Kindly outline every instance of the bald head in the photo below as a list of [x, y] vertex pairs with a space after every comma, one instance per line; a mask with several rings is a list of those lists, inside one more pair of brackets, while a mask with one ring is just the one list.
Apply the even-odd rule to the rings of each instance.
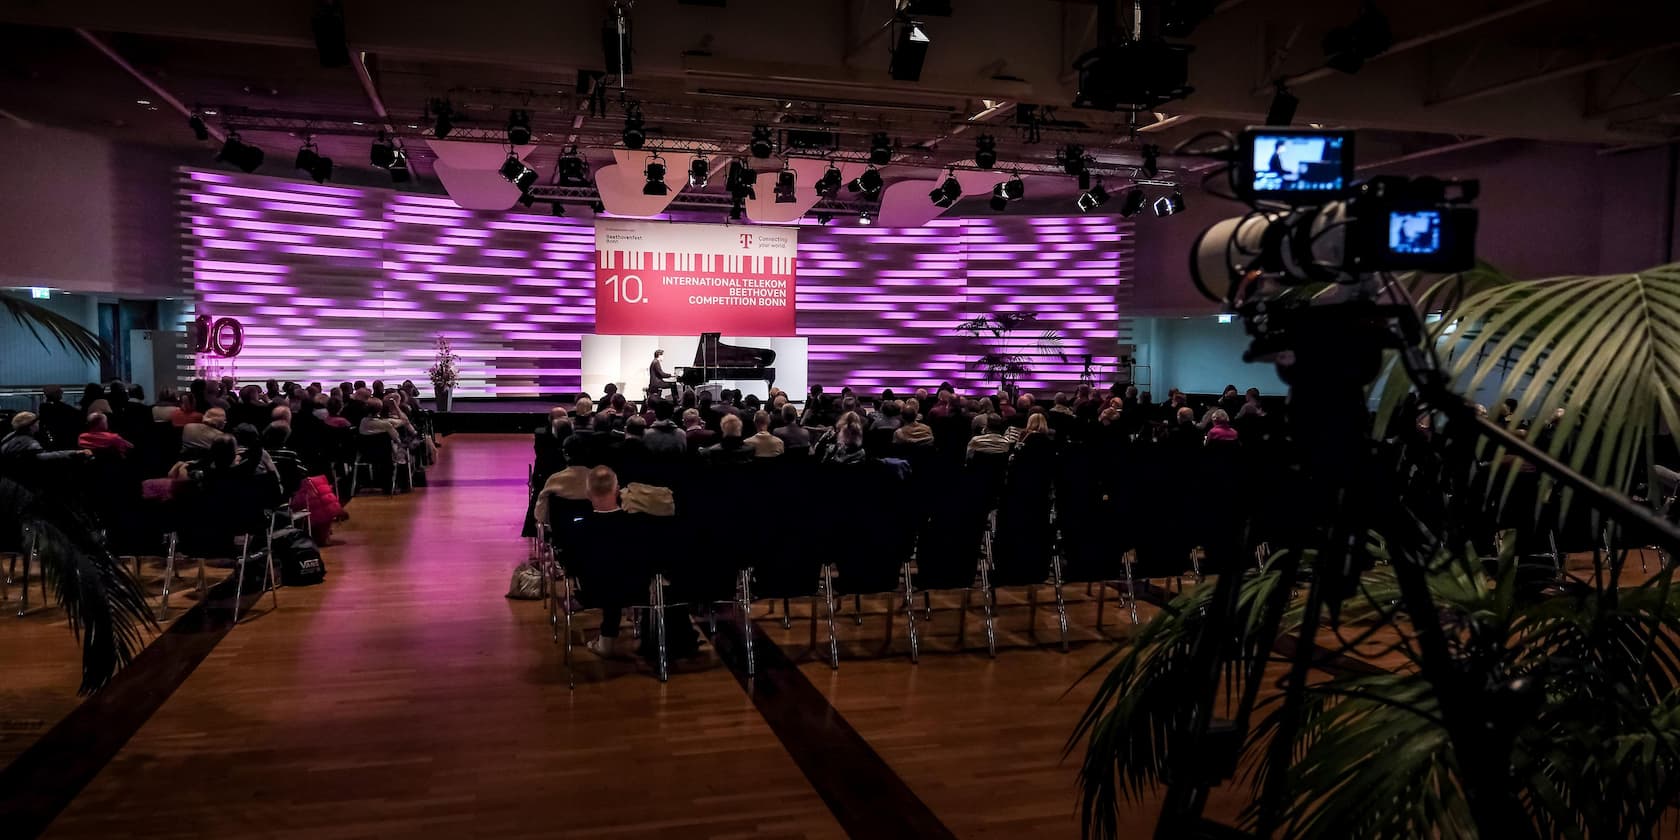
[[227, 418], [225, 410], [218, 407], [212, 407], [204, 413], [203, 423], [214, 428], [220, 429], [225, 427]]
[[609, 511], [618, 509], [618, 480], [614, 470], [605, 466], [597, 466], [590, 471], [586, 481], [586, 492], [593, 508], [598, 511]]

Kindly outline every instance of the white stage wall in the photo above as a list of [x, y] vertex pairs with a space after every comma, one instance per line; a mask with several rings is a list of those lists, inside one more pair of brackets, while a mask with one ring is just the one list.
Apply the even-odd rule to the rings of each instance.
[[[656, 349], [664, 349], [663, 364], [665, 371], [675, 376], [675, 368], [691, 366], [699, 343], [699, 336], [583, 335], [581, 339], [581, 372], [583, 393], [598, 397], [608, 382], [615, 383], [629, 399], [640, 400], [648, 380], [648, 369]], [[789, 393], [793, 400], [803, 400], [808, 389], [808, 339], [803, 337], [751, 337], [724, 334], [719, 340], [730, 345], [772, 349], [775, 353], [776, 386]], [[720, 380], [724, 386], [766, 398], [768, 388], [762, 379], [752, 380]]]

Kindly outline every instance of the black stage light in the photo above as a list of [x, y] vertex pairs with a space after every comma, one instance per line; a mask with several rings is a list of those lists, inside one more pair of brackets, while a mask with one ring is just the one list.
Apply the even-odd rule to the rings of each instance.
[[243, 143], [236, 132], [229, 132], [221, 150], [216, 157], [216, 160], [230, 163], [248, 174], [261, 166], [264, 158], [264, 154], [261, 149], [255, 146]]
[[846, 188], [853, 193], [863, 193], [871, 196], [879, 192], [883, 185], [883, 178], [875, 167], [871, 166], [849, 183]]
[[605, 213], [605, 207], [603, 202], [599, 200], [590, 203], [591, 211], [598, 214]]
[[560, 186], [578, 187], [587, 186], [589, 182], [587, 161], [581, 156], [575, 145], [567, 148], [558, 161], [557, 166]]
[[819, 180], [815, 184], [816, 192], [822, 197], [832, 199], [836, 196], [842, 185], [842, 175], [840, 169], [831, 163]]
[[395, 156], [389, 168], [392, 183], [405, 183], [410, 181], [410, 172], [405, 151], [399, 148], [395, 152]]
[[312, 142], [306, 142], [299, 150], [295, 162], [296, 168], [306, 172], [318, 183], [323, 183], [330, 178], [333, 167], [332, 159], [320, 155]]
[[860, 211], [858, 219], [859, 224], [867, 226], [872, 224], [872, 217], [868, 210], [865, 209]]
[[642, 148], [646, 139], [643, 117], [639, 107], [633, 107], [626, 113], [622, 135], [622, 139], [625, 147], [631, 150], [638, 150]]
[[975, 158], [976, 164], [979, 168], [989, 170], [995, 166], [998, 157], [995, 150], [996, 140], [990, 135], [982, 135], [976, 139], [976, 151]]
[[1067, 175], [1077, 176], [1085, 171], [1085, 157], [1083, 148], [1076, 144], [1069, 144], [1059, 150], [1057, 161]]
[[565, 209], [563, 203], [556, 201], [551, 204], [551, 214], [555, 217], [565, 217]]
[[706, 188], [709, 178], [709, 160], [701, 155], [692, 159], [689, 169], [688, 182], [690, 187], [698, 189]]
[[901, 81], [919, 81], [930, 40], [924, 25], [921, 21], [901, 17], [897, 25], [899, 34], [896, 44], [892, 51], [889, 67], [890, 78]]
[[1109, 196], [1099, 179], [1092, 187], [1081, 194], [1076, 201], [1078, 208], [1083, 212], [1089, 212], [1103, 205], [1108, 200]]
[[454, 123], [454, 113], [451, 105], [447, 100], [439, 99], [432, 99], [428, 108], [434, 120], [433, 126], [434, 136], [438, 139], [445, 139], [453, 129]]
[[667, 168], [663, 160], [656, 155], [650, 158], [644, 170], [646, 181], [642, 191], [643, 195], [662, 196], [669, 194], [669, 187], [664, 181]]
[[527, 167], [523, 173], [514, 181], [515, 186], [519, 188], [522, 192], [528, 193], [532, 186], [534, 186], [538, 178], [538, 174], [534, 169]]
[[536, 198], [528, 192], [522, 192], [518, 200], [520, 204], [527, 208], [533, 207]]
[[1146, 144], [1141, 147], [1142, 161], [1142, 170], [1147, 177], [1154, 178], [1159, 172], [1159, 147], [1152, 144]]
[[731, 162], [727, 176], [727, 187], [732, 197], [738, 201], [746, 199], [756, 199], [756, 191], [755, 186], [758, 174], [745, 159], [738, 159]]
[[960, 183], [954, 176], [954, 171], [949, 171], [946, 179], [930, 193], [930, 198], [936, 207], [949, 208], [961, 197], [962, 191]]
[[194, 135], [197, 140], [202, 141], [208, 140], [210, 137], [209, 129], [202, 116], [195, 111], [188, 117], [188, 124]]
[[992, 196], [989, 202], [991, 209], [1000, 212], [1004, 211], [1007, 207], [1009, 201], [1003, 182], [994, 186]]
[[790, 168], [784, 168], [778, 175], [776, 184], [774, 188], [776, 203], [794, 203], [798, 201], [796, 186], [796, 172]]
[[396, 150], [394, 145], [387, 137], [383, 131], [370, 146], [370, 161], [373, 166], [384, 168], [390, 168], [395, 160]]
[[832, 214], [824, 212], [817, 212], [814, 217], [819, 225], [828, 225], [832, 219]]
[[507, 138], [509, 143], [514, 146], [525, 145], [531, 142], [532, 133], [530, 126], [530, 113], [521, 109], [510, 110], [507, 127]]
[[1134, 186], [1125, 193], [1120, 212], [1123, 217], [1131, 217], [1140, 212], [1147, 200], [1146, 194], [1142, 188]]
[[771, 156], [773, 149], [771, 130], [765, 125], [761, 124], [753, 127], [749, 148], [752, 155], [757, 158], [763, 159]]
[[1024, 183], [1017, 173], [1009, 180], [998, 185], [1002, 189], [1004, 197], [1010, 200], [1018, 200], [1024, 197], [1025, 193], [1024, 187]]
[[1163, 196], [1154, 201], [1153, 208], [1156, 215], [1161, 217], [1173, 215], [1182, 212], [1185, 206], [1184, 199], [1180, 191], [1176, 190], [1169, 196]]
[[516, 155], [511, 153], [499, 169], [499, 173], [503, 178], [516, 186], [523, 192], [527, 192], [536, 182], [538, 175], [536, 171], [522, 162]]
[[1298, 98], [1291, 93], [1283, 84], [1279, 82], [1268, 110], [1265, 125], [1272, 126], [1288, 126], [1292, 124], [1299, 102]]
[[876, 166], [883, 166], [890, 163], [893, 155], [893, 147], [890, 137], [884, 132], [876, 132], [872, 138], [870, 152], [870, 163]]

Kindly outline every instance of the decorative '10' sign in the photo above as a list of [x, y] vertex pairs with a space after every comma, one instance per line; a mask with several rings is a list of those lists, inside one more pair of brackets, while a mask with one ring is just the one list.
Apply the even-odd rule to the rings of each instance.
[[225, 317], [214, 319], [207, 315], [199, 315], [195, 320], [195, 343], [194, 352], [200, 354], [208, 353], [220, 357], [230, 358], [238, 356], [244, 347], [243, 325], [235, 318]]

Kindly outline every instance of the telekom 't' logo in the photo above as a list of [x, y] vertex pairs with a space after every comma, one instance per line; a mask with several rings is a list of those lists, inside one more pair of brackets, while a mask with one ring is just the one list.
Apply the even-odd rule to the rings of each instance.
[[745, 233], [738, 235], [741, 242], [741, 247], [744, 249], [750, 249], [752, 245], [752, 241], [753, 235], [749, 233]]

